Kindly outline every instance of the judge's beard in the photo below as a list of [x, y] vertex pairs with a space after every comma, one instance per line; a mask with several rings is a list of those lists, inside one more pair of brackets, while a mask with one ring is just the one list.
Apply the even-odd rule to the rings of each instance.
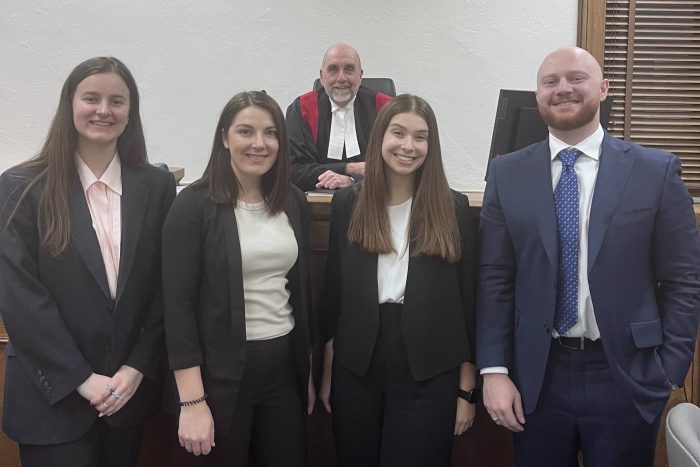
[[331, 96], [333, 100], [336, 104], [340, 106], [344, 106], [348, 104], [354, 97], [354, 93], [352, 88], [348, 87], [343, 89], [337, 89], [333, 88], [331, 92]]

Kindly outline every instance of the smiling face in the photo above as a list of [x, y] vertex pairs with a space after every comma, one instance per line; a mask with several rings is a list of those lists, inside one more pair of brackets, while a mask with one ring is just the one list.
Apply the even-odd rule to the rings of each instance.
[[600, 67], [594, 58], [585, 50], [577, 48], [563, 48], [549, 54], [542, 63], [538, 73], [536, 94], [539, 112], [553, 134], [561, 139], [572, 134], [587, 136], [591, 134], [598, 128], [600, 103], [607, 97], [608, 81], [603, 79]]
[[428, 136], [429, 132], [427, 122], [420, 116], [412, 112], [398, 113], [391, 119], [383, 138], [382, 145], [382, 155], [385, 165], [387, 177], [415, 177], [417, 171], [425, 162], [428, 149]]
[[353, 48], [344, 44], [340, 44], [330, 48], [325, 54], [320, 72], [320, 80], [327, 94], [338, 106], [343, 107], [349, 103], [358, 91], [361, 81], [363, 73], [360, 62], [359, 56]]
[[115, 73], [97, 73], [89, 76], [79, 83], [75, 91], [72, 102], [73, 114], [73, 122], [78, 135], [78, 151], [82, 154], [87, 147], [105, 148], [113, 146], [115, 151], [117, 140], [124, 130], [128, 122], [130, 107], [130, 96], [128, 88], [123, 79]]
[[237, 179], [245, 187], [259, 187], [263, 175], [271, 169], [277, 159], [279, 146], [277, 131], [271, 114], [267, 111], [255, 106], [249, 106], [238, 112], [228, 129], [222, 134], [224, 147], [230, 151], [231, 164]]

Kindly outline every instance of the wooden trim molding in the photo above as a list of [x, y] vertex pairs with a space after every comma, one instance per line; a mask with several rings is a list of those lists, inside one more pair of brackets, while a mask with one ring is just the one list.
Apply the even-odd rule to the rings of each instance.
[[606, 0], [579, 0], [579, 16], [577, 45], [585, 49], [593, 55], [602, 67], [604, 63], [605, 31], [605, 24], [606, 4]]

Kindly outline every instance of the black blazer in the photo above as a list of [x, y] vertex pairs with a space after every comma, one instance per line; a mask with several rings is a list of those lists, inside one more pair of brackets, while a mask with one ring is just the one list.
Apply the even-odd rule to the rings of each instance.
[[[401, 322], [411, 373], [416, 380], [425, 380], [457, 366], [466, 361], [474, 361], [474, 318], [475, 274], [477, 245], [475, 224], [469, 211], [469, 204], [466, 196], [453, 191], [456, 212], [462, 241], [462, 257], [457, 263], [449, 264], [435, 256], [410, 256]], [[329, 253], [326, 268], [326, 279], [320, 312], [321, 330], [324, 341], [334, 337], [334, 357], [351, 371], [363, 376], [368, 370], [379, 327], [379, 311], [377, 277], [377, 255], [360, 250], [357, 245], [348, 243], [347, 235], [349, 223], [356, 199], [356, 191], [351, 187], [335, 193], [332, 202]]]
[[[81, 183], [75, 170], [70, 176], [69, 198], [72, 241], [58, 260], [39, 251], [39, 232], [37, 226], [37, 210], [44, 182], [37, 183], [18, 206], [17, 202], [27, 183], [38, 172], [24, 168], [9, 169], [0, 178], [0, 309], [11, 341], [6, 350], [7, 357], [3, 428], [10, 438], [25, 444], [55, 444], [76, 440], [90, 428], [99, 413], [75, 391], [93, 372], [111, 376], [125, 363], [144, 373], [143, 382], [131, 400], [116, 414], [104, 420], [113, 426], [131, 426], [140, 423], [159, 408], [163, 346], [162, 295], [160, 269], [160, 228], [175, 195], [174, 180], [170, 174], [156, 167], [133, 168], [122, 165], [122, 238], [116, 300], [110, 298], [104, 265]], [[17, 210], [10, 224], [4, 228], [16, 205]]]
[[[240, 243], [233, 205], [216, 204], [209, 197], [208, 189], [204, 187], [187, 187], [177, 197], [163, 227], [163, 275], [164, 279], [166, 338], [170, 367], [174, 370], [200, 366], [205, 390], [209, 396], [208, 403], [212, 411], [218, 436], [224, 436], [231, 424], [235, 402], [246, 361], [245, 311]], [[307, 400], [310, 342], [308, 303], [308, 232], [309, 224], [308, 207], [303, 192], [292, 186], [286, 211], [298, 243], [298, 260], [287, 275], [295, 326], [291, 334], [294, 343], [300, 390], [303, 402]]]

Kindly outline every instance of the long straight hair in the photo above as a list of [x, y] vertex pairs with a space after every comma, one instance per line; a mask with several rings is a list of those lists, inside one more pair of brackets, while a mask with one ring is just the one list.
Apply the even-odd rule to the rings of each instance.
[[21, 167], [38, 170], [38, 173], [29, 180], [8, 220], [8, 225], [18, 207], [33, 186], [42, 181], [43, 187], [38, 207], [38, 226], [40, 234], [40, 247], [43, 252], [57, 258], [69, 246], [71, 237], [69, 194], [70, 174], [75, 171], [74, 158], [78, 142], [78, 134], [73, 122], [73, 99], [77, 86], [86, 78], [96, 74], [115, 73], [124, 81], [129, 91], [129, 108], [128, 124], [117, 140], [117, 148], [122, 165], [136, 167], [148, 165], [145, 140], [140, 116], [138, 88], [130, 71], [121, 61], [113, 57], [96, 57], [84, 61], [72, 70], [62, 88], [58, 106], [45, 141], [39, 153], [33, 158], [21, 164]]
[[224, 146], [223, 138], [235, 119], [239, 112], [248, 107], [257, 107], [269, 113], [274, 123], [278, 142], [278, 154], [275, 163], [262, 177], [261, 184], [261, 190], [267, 205], [268, 214], [274, 215], [284, 210], [287, 206], [290, 178], [290, 167], [287, 132], [283, 114], [277, 103], [263, 91], [240, 92], [232, 97], [223, 108], [215, 131], [210, 158], [201, 178], [193, 183], [193, 186], [207, 187], [210, 199], [218, 204], [235, 204], [239, 197], [240, 184], [232, 167], [230, 150]]
[[387, 170], [382, 155], [382, 145], [385, 134], [393, 117], [402, 113], [413, 113], [422, 118], [428, 126], [428, 149], [425, 161], [415, 174], [414, 192], [409, 225], [410, 240], [415, 243], [411, 255], [437, 256], [448, 262], [455, 262], [461, 257], [461, 244], [454, 202], [443, 168], [437, 124], [434, 112], [425, 100], [417, 96], [404, 94], [391, 99], [379, 113], [371, 132], [367, 148], [364, 181], [359, 185], [357, 202], [350, 221], [348, 235], [349, 241], [357, 244], [362, 249], [372, 253], [385, 254], [393, 251], [387, 208], [389, 196]]

